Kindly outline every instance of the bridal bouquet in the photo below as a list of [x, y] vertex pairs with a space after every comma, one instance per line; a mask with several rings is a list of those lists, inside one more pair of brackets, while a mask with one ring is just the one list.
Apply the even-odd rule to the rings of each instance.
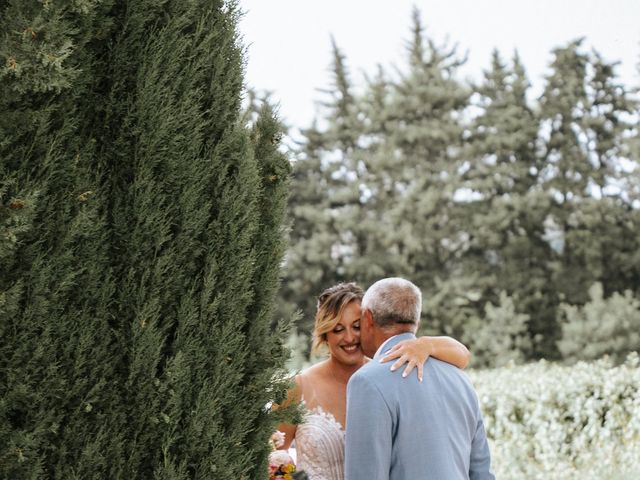
[[270, 442], [272, 446], [273, 450], [269, 456], [269, 480], [293, 480], [296, 467], [294, 462], [290, 455], [284, 450], [278, 450], [276, 449], [284, 445], [284, 439], [285, 433], [278, 431], [272, 435]]
[[277, 480], [281, 479], [286, 480], [293, 480], [293, 474], [295, 471], [295, 465], [289, 454], [283, 450], [274, 450], [269, 457], [269, 480]]

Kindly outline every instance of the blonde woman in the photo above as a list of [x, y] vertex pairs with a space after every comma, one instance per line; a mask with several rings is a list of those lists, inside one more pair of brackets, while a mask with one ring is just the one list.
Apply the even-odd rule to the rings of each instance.
[[[346, 387], [351, 375], [368, 361], [360, 346], [360, 304], [365, 291], [354, 283], [344, 283], [328, 288], [319, 296], [313, 336], [313, 350], [317, 351], [322, 347], [327, 347], [329, 355], [327, 359], [306, 369], [295, 377], [295, 386], [289, 393], [288, 401], [303, 401], [307, 410], [303, 423], [296, 425], [282, 424], [278, 429], [286, 434], [283, 448], [287, 449], [295, 438], [297, 455], [297, 468], [306, 472], [310, 480], [344, 480], [344, 444], [346, 409]], [[431, 356], [452, 364], [460, 368], [465, 368], [470, 358], [470, 354], [466, 347], [450, 337], [422, 337], [398, 344], [382, 361], [397, 360], [390, 368], [394, 370], [407, 363], [402, 376], [408, 376], [415, 367], [421, 382], [424, 362]]]

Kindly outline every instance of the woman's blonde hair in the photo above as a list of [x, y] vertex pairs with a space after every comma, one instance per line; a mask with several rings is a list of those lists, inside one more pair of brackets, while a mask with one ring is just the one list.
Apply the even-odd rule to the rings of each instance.
[[353, 301], [361, 301], [364, 295], [364, 290], [355, 283], [340, 283], [323, 291], [318, 298], [313, 334], [312, 353], [317, 353], [321, 346], [325, 344], [327, 339], [327, 333], [334, 329], [341, 318], [345, 308]]

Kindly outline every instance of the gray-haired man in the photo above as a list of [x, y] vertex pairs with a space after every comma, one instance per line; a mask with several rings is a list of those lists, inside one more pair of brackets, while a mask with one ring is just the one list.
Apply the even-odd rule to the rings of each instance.
[[399, 278], [387, 278], [374, 283], [367, 291], [362, 301], [361, 346], [365, 354], [374, 359], [351, 377], [348, 385], [347, 402], [345, 473], [345, 480], [414, 480], [423, 479], [446, 480], [470, 479], [487, 480], [495, 478], [490, 469], [490, 454], [477, 397], [466, 375], [455, 367], [432, 358], [425, 364], [424, 382], [420, 383], [417, 379], [404, 380], [378, 361], [384, 352], [403, 339], [414, 338], [419, 323], [422, 299], [420, 291], [412, 282]]

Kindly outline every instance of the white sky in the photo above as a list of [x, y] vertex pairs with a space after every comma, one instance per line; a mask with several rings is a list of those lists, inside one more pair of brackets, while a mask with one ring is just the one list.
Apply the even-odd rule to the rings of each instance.
[[543, 76], [552, 58], [551, 50], [579, 37], [586, 37], [585, 47], [594, 48], [608, 61], [621, 61], [617, 74], [627, 86], [640, 86], [637, 65], [640, 61], [640, 0], [240, 0], [240, 5], [245, 14], [240, 26], [248, 52], [246, 81], [251, 87], [272, 92], [274, 100], [280, 104], [280, 115], [290, 127], [308, 127], [315, 114], [316, 102], [324, 97], [318, 90], [330, 86], [331, 34], [346, 57], [353, 82], [362, 82], [362, 72], [374, 73], [377, 64], [405, 66], [405, 43], [411, 36], [411, 14], [414, 4], [420, 10], [427, 35], [441, 45], [448, 37], [451, 45], [458, 43], [460, 56], [468, 51], [468, 61], [461, 71], [463, 77], [481, 79], [482, 70], [489, 66], [492, 48], [498, 48], [504, 58], [511, 58], [514, 48], [518, 50], [536, 95], [541, 91]]

